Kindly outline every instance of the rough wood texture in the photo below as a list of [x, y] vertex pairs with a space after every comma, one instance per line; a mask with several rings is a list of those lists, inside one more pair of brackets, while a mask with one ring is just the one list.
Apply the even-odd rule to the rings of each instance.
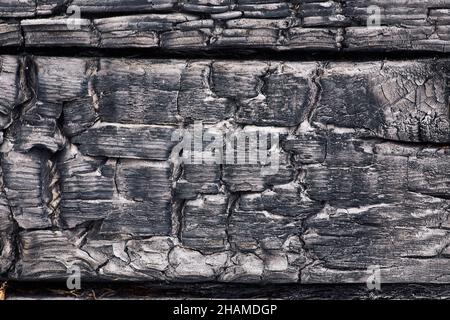
[[[380, 265], [382, 283], [448, 283], [449, 256], [450, 168], [449, 60], [345, 62], [314, 62], [178, 60], [1, 56], [0, 60], [1, 116], [4, 139], [1, 149], [2, 185], [0, 199], [0, 272], [4, 278], [13, 280], [66, 279], [68, 266], [79, 265], [86, 280], [147, 280], [299, 283], [366, 283], [368, 266]], [[180, 127], [193, 128], [193, 120], [202, 120], [207, 128], [223, 133], [239, 132], [249, 134], [255, 131], [280, 134], [281, 144], [269, 150], [279, 153], [280, 168], [276, 171], [261, 171], [261, 165], [183, 164], [171, 135]]]
[[[141, 288], [131, 292], [125, 284], [114, 288], [114, 296], [141, 297], [148, 293], [147, 281], [157, 295], [189, 297], [377, 298], [448, 295], [450, 259], [450, 58], [450, 0], [111, 0], [0, 0], [0, 280], [9, 281], [18, 298], [34, 295], [19, 289], [30, 281], [65, 281], [72, 266], [81, 268], [83, 289], [98, 288], [97, 281], [113, 287], [113, 281], [143, 283]], [[213, 159], [224, 147], [216, 147], [205, 164], [183, 162], [185, 154], [195, 159], [196, 153], [179, 149], [179, 131], [195, 130], [201, 120], [200, 134], [220, 133], [235, 159], [245, 159], [246, 147], [234, 146], [234, 137], [249, 141], [259, 133], [258, 147], [277, 157], [280, 166], [274, 170], [258, 156], [248, 155], [256, 164], [214, 163]], [[372, 267], [379, 267], [382, 292], [368, 292], [365, 288]]]
[[[293, 0], [289, 1], [271, 0], [114, 0], [75, 0], [71, 1], [55, 0], [0, 0], [0, 19], [7, 19], [0, 27], [0, 45], [19, 46], [22, 42], [28, 47], [78, 47], [101, 48], [157, 48], [169, 50], [220, 50], [224, 48], [243, 49], [309, 50], [342, 51], [394, 51], [398, 50], [450, 52], [450, 0], [411, 0], [398, 2], [394, 0]], [[373, 18], [373, 5], [379, 9], [378, 17]], [[75, 9], [79, 16], [71, 16]], [[10, 18], [18, 18], [20, 23]]]

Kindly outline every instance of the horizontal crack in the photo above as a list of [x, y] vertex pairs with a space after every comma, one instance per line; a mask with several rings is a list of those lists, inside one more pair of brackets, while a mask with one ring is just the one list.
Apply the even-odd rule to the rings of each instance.
[[444, 53], [425, 51], [411, 51], [403, 50], [392, 52], [375, 52], [358, 51], [352, 50], [351, 52], [341, 51], [319, 51], [307, 49], [294, 49], [287, 51], [280, 51], [275, 49], [257, 48], [238, 48], [234, 47], [215, 49], [173, 49], [173, 50], [154, 48], [89, 48], [72, 46], [72, 47], [49, 46], [44, 48], [40, 47], [18, 46], [4, 46], [0, 48], [0, 55], [35, 55], [59, 57], [103, 57], [173, 59], [210, 59], [219, 58], [225, 60], [232, 60], [249, 61], [256, 60], [297, 61], [346, 61], [359, 62], [379, 60], [401, 60], [434, 59], [443, 59], [450, 58], [450, 53]]

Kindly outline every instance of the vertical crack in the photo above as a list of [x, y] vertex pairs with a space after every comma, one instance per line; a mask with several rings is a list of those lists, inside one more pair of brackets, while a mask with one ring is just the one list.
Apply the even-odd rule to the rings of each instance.
[[181, 243], [182, 237], [182, 227], [184, 219], [184, 211], [186, 200], [184, 199], [178, 199], [176, 195], [176, 187], [177, 183], [183, 174], [184, 168], [182, 159], [182, 154], [183, 150], [176, 145], [172, 150], [169, 160], [171, 164], [172, 168], [172, 195], [171, 222], [172, 226], [171, 231], [171, 235], [177, 238]]
[[113, 179], [116, 195], [116, 196], [120, 197], [120, 191], [117, 180], [117, 174], [119, 166], [121, 162], [121, 159], [119, 158], [117, 158], [115, 164], [114, 175]]
[[179, 241], [181, 244], [182, 240], [182, 235], [184, 219], [184, 212], [185, 206], [187, 201], [184, 199], [175, 199], [172, 205], [172, 236], [176, 237]]
[[312, 98], [306, 112], [306, 121], [312, 126], [314, 116], [319, 102], [321, 97], [322, 91], [322, 87], [320, 81], [326, 67], [327, 63], [319, 63], [315, 71], [315, 72], [310, 80], [310, 85], [312, 92]]
[[50, 182], [48, 187], [50, 195], [48, 206], [51, 210], [50, 214], [50, 218], [53, 226], [60, 226], [60, 220], [59, 222], [60, 214], [61, 193], [60, 182], [60, 174], [57, 167], [57, 158], [58, 154], [56, 153], [48, 160], [49, 170], [49, 180]]
[[88, 87], [88, 93], [89, 95], [92, 99], [93, 106], [96, 113], [98, 113], [100, 109], [99, 98], [99, 96], [96, 90], [95, 85], [95, 77], [100, 70], [100, 58], [95, 58], [97, 59], [92, 60], [87, 63]]
[[176, 99], [176, 100], [177, 120], [181, 123], [181, 127], [184, 127], [186, 119], [183, 116], [181, 112], [180, 105], [180, 96], [182, 91], [182, 87], [183, 75], [186, 70], [189, 66], [190, 63], [187, 59], [186, 62], [185, 62], [181, 72], [180, 71], [180, 76], [178, 89]]
[[227, 215], [226, 226], [225, 231], [228, 248], [225, 248], [232, 251], [235, 251], [235, 249], [232, 245], [232, 240], [229, 231], [232, 218], [235, 209], [238, 202], [240, 198], [240, 194], [236, 193], [230, 193], [229, 195], [227, 207]]

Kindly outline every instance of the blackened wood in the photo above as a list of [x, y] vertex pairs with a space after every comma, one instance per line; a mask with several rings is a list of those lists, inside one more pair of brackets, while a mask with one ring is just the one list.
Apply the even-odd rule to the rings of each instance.
[[[381, 270], [381, 283], [448, 283], [450, 182], [448, 146], [450, 142], [448, 91], [449, 60], [445, 59], [427, 59], [414, 61], [314, 62], [131, 59], [1, 56], [0, 86], [4, 93], [1, 103], [4, 141], [1, 148], [2, 186], [0, 198], [1, 242], [0, 269], [3, 278], [11, 280], [65, 280], [70, 266], [79, 266], [85, 281], [115, 280], [150, 281], [154, 280], [271, 283], [366, 283], [369, 267], [378, 266]], [[233, 134], [248, 136], [257, 131], [279, 137], [279, 143], [266, 148], [279, 156], [279, 169], [271, 171], [263, 164], [183, 164], [174, 134], [179, 128], [194, 129], [195, 120], [203, 121], [204, 127], [224, 135]]]

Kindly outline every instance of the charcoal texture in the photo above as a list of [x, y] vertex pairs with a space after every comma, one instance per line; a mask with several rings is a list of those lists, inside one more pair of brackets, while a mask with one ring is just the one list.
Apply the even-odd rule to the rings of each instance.
[[[294, 297], [324, 296], [320, 285], [366, 284], [374, 267], [380, 270], [380, 283], [390, 285], [396, 298], [407, 294], [395, 285], [412, 284], [426, 285], [450, 284], [450, 89], [450, 2], [446, 0], [409, 1], [311, 0], [280, 1], [274, 0], [72, 0], [0, 0], [0, 279], [7, 281], [66, 281], [72, 266], [80, 268], [83, 281], [109, 283], [114, 281], [207, 284], [205, 291], [225, 284], [242, 288], [243, 284], [264, 285], [266, 290], [293, 285], [311, 286], [309, 290]], [[193, 132], [192, 138], [204, 137], [200, 143], [187, 141], [193, 151], [181, 147], [180, 135]], [[256, 145], [266, 156], [250, 153]], [[197, 148], [208, 150], [198, 160]], [[312, 55], [302, 60], [300, 51]], [[357, 287], [355, 296], [366, 295]], [[240, 60], [240, 52], [252, 52]]]
[[167, 50], [221, 50], [225, 48], [257, 50], [263, 48], [283, 51], [287, 50], [354, 51], [393, 51], [397, 50], [441, 52], [450, 52], [450, 3], [446, 0], [413, 0], [397, 2], [390, 0], [292, 0], [288, 1], [272, 0], [116, 0], [75, 0], [71, 1], [55, 0], [0, 0], [0, 19], [6, 19], [0, 26], [0, 45], [13, 46], [23, 44], [28, 47], [77, 47], [100, 48], [157, 48]]
[[[450, 142], [448, 87], [449, 61], [425, 59], [416, 61], [316, 62], [123, 59], [112, 58], [16, 57], [2, 56], [0, 83], [5, 93], [2, 102], [3, 144], [1, 150], [2, 186], [2, 232], [1, 271], [5, 278], [19, 280], [64, 279], [70, 266], [79, 265], [85, 278], [95, 281], [99, 279], [295, 283], [365, 283], [369, 266], [380, 266], [385, 283], [447, 283], [449, 233], [448, 229], [450, 174], [448, 146]], [[203, 120], [205, 128], [224, 134], [235, 133], [250, 135], [255, 131], [279, 134], [280, 144], [268, 147], [279, 154], [279, 169], [265, 171], [262, 164], [189, 164], [182, 161], [172, 134], [180, 128], [190, 129], [196, 126], [194, 120]]]

